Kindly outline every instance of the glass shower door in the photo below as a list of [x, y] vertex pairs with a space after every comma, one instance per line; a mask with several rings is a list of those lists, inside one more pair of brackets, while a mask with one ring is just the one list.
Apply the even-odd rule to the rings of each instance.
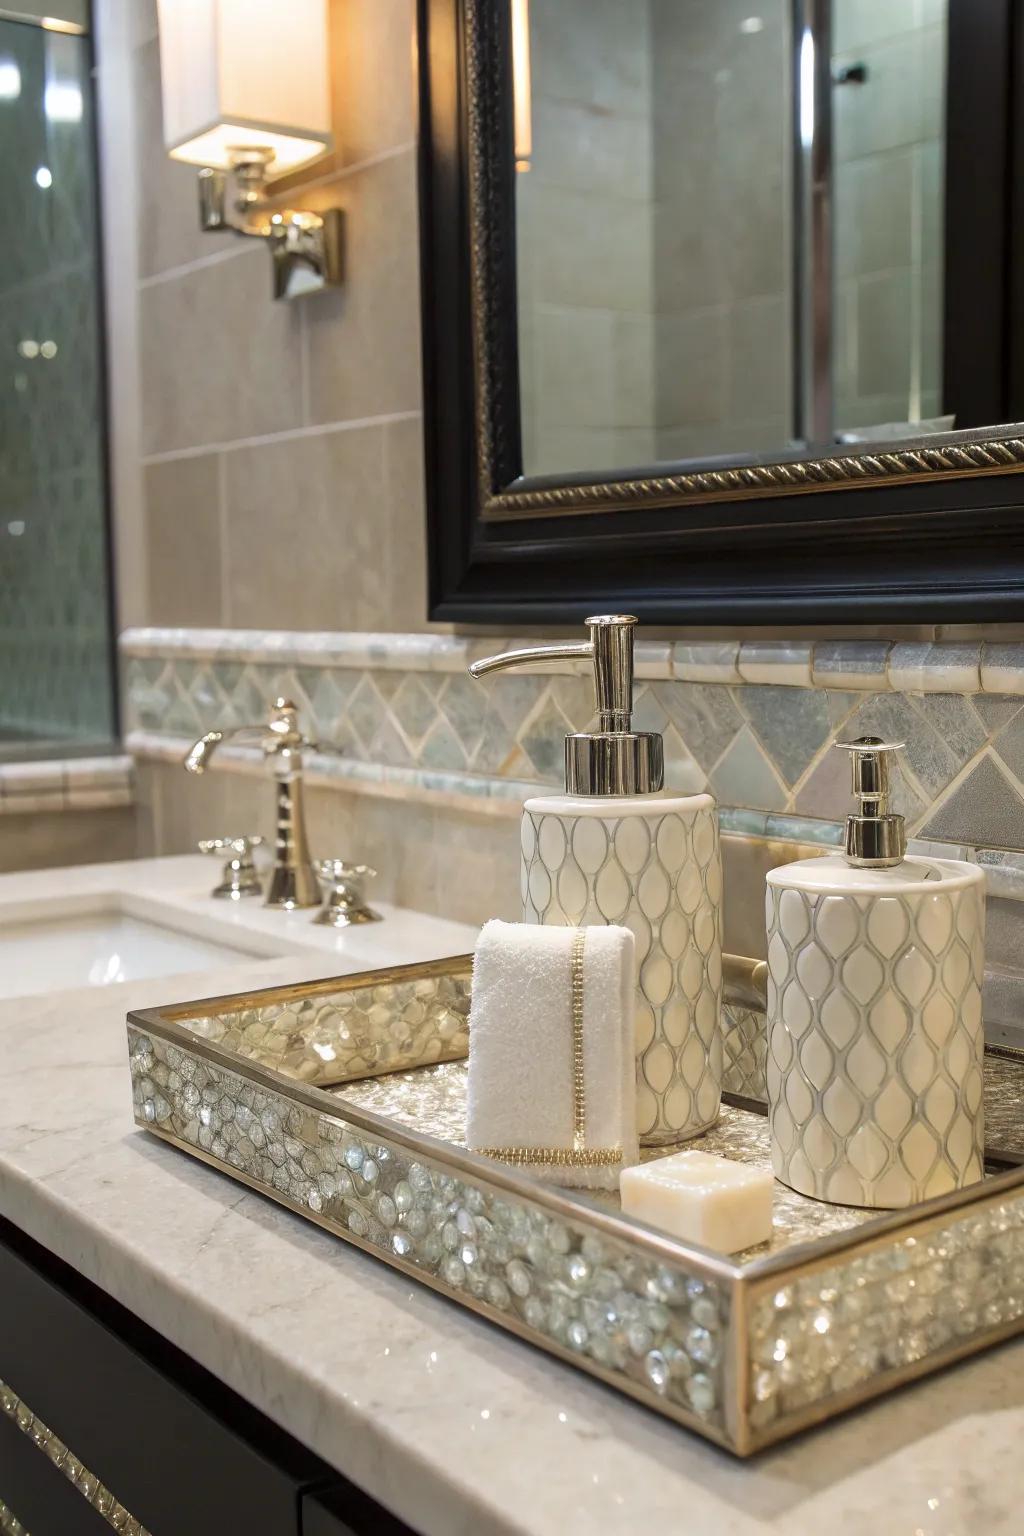
[[22, 22], [0, 21], [0, 204], [5, 210], [6, 237], [0, 245], [0, 757], [72, 754], [109, 743], [115, 732], [109, 571], [97, 196], [89, 39]]

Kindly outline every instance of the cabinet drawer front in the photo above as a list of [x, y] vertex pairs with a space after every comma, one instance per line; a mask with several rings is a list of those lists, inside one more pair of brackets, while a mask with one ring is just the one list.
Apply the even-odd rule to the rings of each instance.
[[[298, 1536], [301, 1493], [336, 1479], [337, 1474], [123, 1308], [6, 1223], [0, 1224], [0, 1377], [144, 1526], [159, 1536], [221, 1536], [225, 1529], [252, 1531], [264, 1536]], [[44, 1536], [17, 1507], [0, 1481], [0, 1496], [34, 1536]], [[59, 1528], [60, 1536], [71, 1536], [71, 1525]], [[68, 1482], [69, 1492], [86, 1504]]]
[[31, 1536], [110, 1536], [111, 1528], [105, 1519], [51, 1461], [45, 1450], [41, 1449], [6, 1415], [0, 1414], [0, 1499]]

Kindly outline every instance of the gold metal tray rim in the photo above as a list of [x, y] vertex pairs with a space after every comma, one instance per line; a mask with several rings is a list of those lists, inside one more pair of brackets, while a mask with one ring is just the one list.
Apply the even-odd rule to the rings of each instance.
[[916, 1239], [942, 1227], [950, 1216], [976, 1206], [980, 1212], [1006, 1195], [1024, 1189], [1024, 1164], [994, 1175], [966, 1189], [942, 1195], [903, 1210], [884, 1212], [846, 1232], [830, 1233], [744, 1263], [682, 1241], [478, 1155], [355, 1104], [196, 1034], [177, 1021], [201, 1014], [355, 990], [391, 982], [471, 973], [472, 956], [462, 955], [427, 963], [380, 968], [317, 981], [134, 1010], [127, 1015], [129, 1029], [143, 1032], [314, 1112], [351, 1127], [364, 1136], [389, 1142], [467, 1179], [604, 1235], [659, 1262], [677, 1266], [726, 1288], [729, 1305], [721, 1427], [671, 1400], [652, 1401], [650, 1391], [590, 1358], [585, 1358], [523, 1322], [466, 1293], [454, 1294], [449, 1284], [252, 1177], [224, 1159], [137, 1117], [137, 1123], [152, 1135], [207, 1164], [438, 1293], [738, 1455], [746, 1456], [953, 1362], [979, 1352], [1024, 1329], [1024, 1318], [996, 1324], [900, 1366], [884, 1366], [871, 1378], [758, 1427], [749, 1420], [750, 1325], [753, 1306], [765, 1293], [834, 1266], [838, 1261], [893, 1246], [901, 1233]]

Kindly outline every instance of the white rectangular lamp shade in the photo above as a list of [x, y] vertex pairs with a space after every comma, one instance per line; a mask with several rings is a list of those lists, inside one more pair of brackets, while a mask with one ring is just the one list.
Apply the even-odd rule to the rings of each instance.
[[165, 144], [171, 157], [201, 166], [230, 169], [233, 150], [262, 148], [274, 151], [268, 175], [278, 177], [321, 156], [331, 148], [327, 0], [158, 0], [158, 8]]

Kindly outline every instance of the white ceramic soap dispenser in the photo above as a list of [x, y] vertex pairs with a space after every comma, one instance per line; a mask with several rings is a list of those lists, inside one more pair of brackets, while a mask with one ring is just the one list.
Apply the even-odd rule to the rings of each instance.
[[632, 929], [636, 942], [637, 1121], [642, 1143], [671, 1144], [702, 1132], [718, 1118], [721, 1097], [722, 1051], [719, 1017], [721, 994], [721, 870], [717, 813], [711, 795], [665, 795], [662, 736], [632, 729], [634, 617], [615, 615], [590, 618], [588, 642], [512, 651], [473, 664], [474, 677], [497, 669], [584, 657], [594, 662], [597, 730], [567, 736], [565, 744], [565, 793], [527, 799], [522, 817], [522, 893], [524, 922], [560, 925], [620, 924]]
[[775, 1177], [807, 1196], [854, 1206], [898, 1208], [965, 1186], [981, 1178], [984, 1142], [982, 985], [984, 966], [984, 875], [976, 864], [906, 855], [905, 821], [888, 806], [888, 761], [898, 746], [869, 737], [837, 745], [850, 753], [858, 812], [847, 819], [844, 851], [776, 868], [767, 875], [768, 1043], [766, 1068]]

